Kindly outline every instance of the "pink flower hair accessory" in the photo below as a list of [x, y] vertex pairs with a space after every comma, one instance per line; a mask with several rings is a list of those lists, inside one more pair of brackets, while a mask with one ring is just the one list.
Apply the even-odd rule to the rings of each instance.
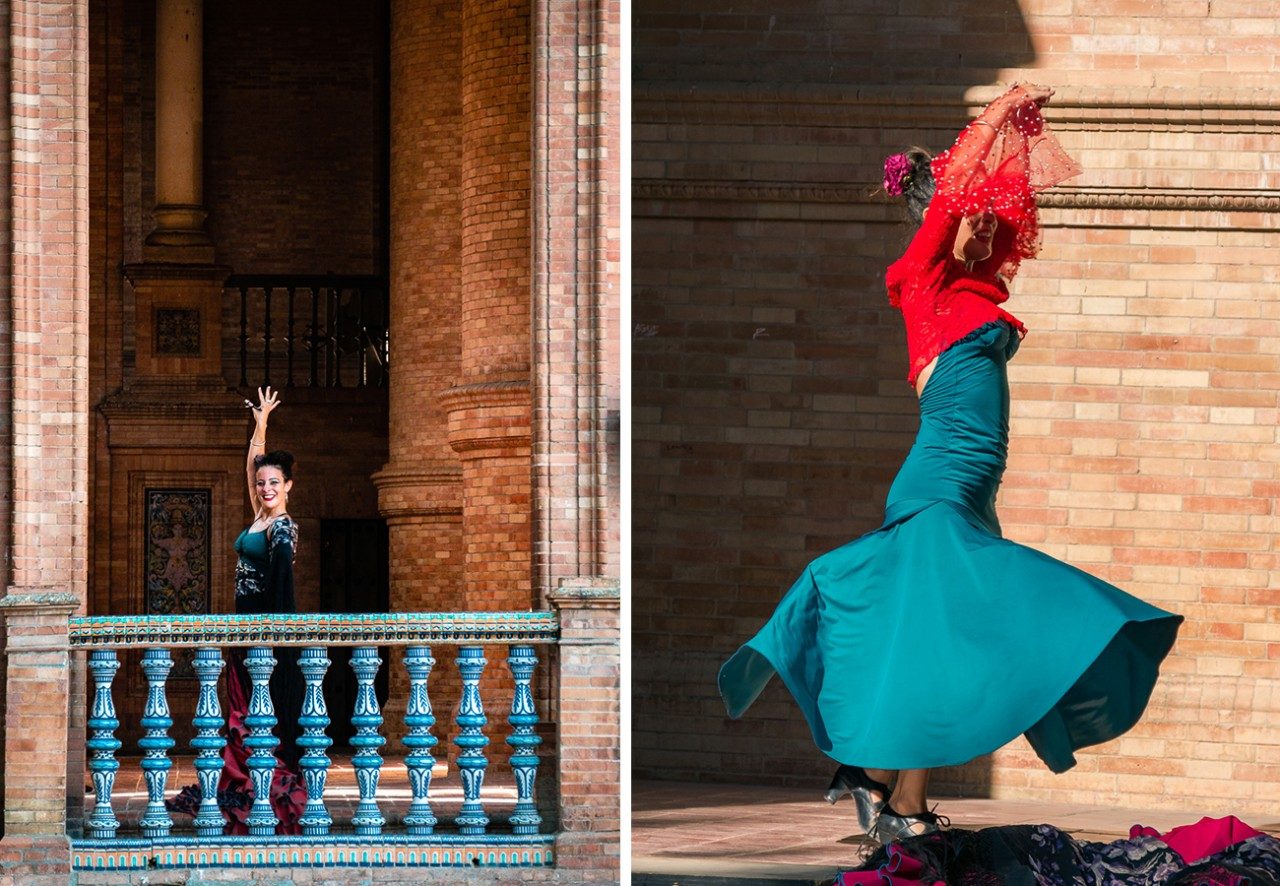
[[883, 186], [885, 191], [892, 196], [900, 196], [911, 182], [912, 164], [905, 153], [899, 153], [887, 157], [884, 162], [884, 171]]

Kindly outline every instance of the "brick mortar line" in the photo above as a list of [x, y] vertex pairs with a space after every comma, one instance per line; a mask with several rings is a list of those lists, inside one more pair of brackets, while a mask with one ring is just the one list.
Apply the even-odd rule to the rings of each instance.
[[[780, 102], [845, 105], [883, 105], [892, 107], [981, 108], [1004, 92], [1008, 87], [1000, 84], [971, 87], [958, 91], [952, 88], [911, 85], [866, 86], [853, 88], [812, 83], [780, 85], [762, 85], [706, 82], [695, 85], [635, 82], [633, 86], [633, 106], [639, 108], [648, 103], [679, 103], [702, 102], [776, 105]], [[1194, 113], [1209, 110], [1277, 112], [1280, 108], [1280, 90], [1241, 88], [1208, 89], [1176, 87], [1149, 87], [1100, 89], [1055, 87], [1052, 109], [1185, 111]]]

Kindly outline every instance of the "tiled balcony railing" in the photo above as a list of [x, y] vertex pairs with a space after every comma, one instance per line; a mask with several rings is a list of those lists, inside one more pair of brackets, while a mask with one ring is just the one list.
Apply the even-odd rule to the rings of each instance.
[[[82, 870], [125, 870], [146, 867], [288, 865], [449, 865], [544, 866], [553, 863], [554, 834], [544, 833], [534, 797], [540, 740], [531, 684], [540, 648], [558, 642], [560, 622], [553, 611], [507, 613], [420, 613], [385, 615], [176, 616], [71, 618], [67, 634], [71, 650], [86, 650], [92, 691], [86, 748], [96, 798], [82, 837], [72, 836], [72, 867]], [[267, 798], [275, 764], [276, 717], [267, 683], [276, 664], [272, 647], [301, 646], [297, 664], [305, 686], [298, 743], [307, 798], [299, 836], [276, 836], [277, 819]], [[224, 836], [225, 821], [216, 797], [225, 740], [217, 690], [226, 648], [246, 647], [245, 663], [252, 685], [247, 718], [250, 775], [256, 797], [247, 821], [249, 836]], [[111, 685], [120, 665], [119, 650], [140, 649], [148, 689], [138, 742], [148, 801], [135, 833], [123, 831], [111, 802], [121, 742], [113, 736], [119, 724]], [[402, 646], [409, 690], [403, 740], [412, 799], [398, 829], [388, 827], [377, 798], [385, 735], [373, 683], [382, 663], [377, 646]], [[190, 745], [202, 800], [190, 833], [178, 833], [164, 804], [175, 741], [167, 735], [173, 725], [165, 685], [178, 647], [195, 647], [193, 666], [199, 686]], [[485, 647], [504, 646], [514, 690], [507, 716], [510, 771], [517, 793], [515, 808], [502, 824], [491, 822], [484, 805], [488, 717], [480, 689]], [[461, 698], [456, 717], [457, 765], [463, 789], [463, 804], [451, 821], [439, 821], [430, 801], [436, 718], [430, 702], [430, 686], [449, 676], [433, 673], [432, 646], [456, 645]], [[335, 822], [326, 805], [330, 716], [349, 716], [356, 732], [351, 742], [359, 802], [349, 820]], [[350, 646], [358, 687], [352, 712], [328, 712], [321, 686], [333, 646]]]

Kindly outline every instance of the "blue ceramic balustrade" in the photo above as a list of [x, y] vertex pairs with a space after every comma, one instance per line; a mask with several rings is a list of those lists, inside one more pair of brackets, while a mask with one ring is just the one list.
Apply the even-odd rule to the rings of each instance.
[[299, 762], [306, 788], [308, 800], [299, 823], [306, 836], [326, 836], [332, 824], [332, 819], [323, 801], [328, 772], [331, 762], [324, 752], [333, 743], [324, 730], [331, 724], [322, 688], [323, 678], [331, 662], [324, 647], [307, 647], [300, 652], [299, 663], [306, 686], [300, 722], [302, 733], [298, 739], [298, 745], [305, 750]]
[[276, 759], [274, 751], [280, 740], [270, 731], [277, 723], [269, 688], [270, 676], [277, 662], [270, 648], [256, 647], [248, 650], [244, 664], [251, 681], [251, 690], [245, 724], [249, 732], [243, 743], [251, 750], [247, 763], [254, 793], [254, 799], [245, 823], [251, 836], [268, 836], [273, 834], [279, 821], [273, 810], [270, 798], [270, 789], [274, 774]]
[[88, 665], [95, 687], [91, 710], [87, 725], [93, 734], [86, 743], [95, 794], [95, 806], [86, 821], [86, 827], [90, 836], [97, 838], [114, 838], [119, 825], [110, 803], [119, 762], [113, 757], [122, 744], [113, 735], [119, 724], [111, 691], [113, 679], [120, 666], [115, 650], [94, 650], [89, 657]]
[[537, 664], [537, 657], [532, 645], [511, 646], [508, 662], [515, 684], [511, 713], [509, 717], [513, 730], [506, 740], [513, 750], [510, 761], [517, 787], [517, 804], [509, 820], [514, 834], [537, 834], [542, 818], [537, 812], [533, 797], [538, 759], [536, 748], [543, 740], [533, 732], [538, 720], [531, 688], [531, 680]]
[[138, 742], [144, 753], [140, 764], [143, 771], [148, 795], [148, 802], [140, 822], [140, 829], [145, 837], [167, 837], [172, 827], [172, 821], [164, 803], [167, 775], [173, 764], [167, 753], [176, 743], [166, 734], [172, 723], [165, 688], [165, 682], [173, 664], [168, 650], [151, 648], [144, 652], [141, 666], [148, 684], [148, 692], [141, 724], [147, 732]]
[[354, 711], [350, 722], [357, 728], [350, 744], [357, 750], [352, 758], [360, 799], [352, 820], [356, 833], [362, 836], [372, 836], [380, 834], [386, 822], [375, 800], [381, 766], [383, 761], [377, 751], [386, 741], [377, 731], [383, 722], [372, 683], [382, 662], [375, 647], [358, 647], [353, 651], [350, 664], [356, 675], [358, 685]]
[[410, 784], [412, 800], [404, 818], [407, 832], [412, 835], [430, 835], [438, 821], [432, 810], [429, 800], [430, 783], [435, 759], [430, 750], [439, 742], [430, 732], [436, 721], [429, 698], [428, 681], [432, 669], [436, 663], [429, 647], [416, 646], [406, 649], [405, 666], [409, 675], [410, 691], [405, 718], [407, 732], [402, 743], [411, 750], [405, 758]]
[[[167, 645], [197, 646], [190, 666], [199, 684], [191, 741], [200, 799], [193, 825], [195, 845], [224, 839], [226, 819], [218, 805], [217, 785], [223, 770], [225, 715], [219, 704], [218, 681], [226, 672], [224, 645], [248, 646], [244, 661], [251, 683], [245, 743], [255, 798], [247, 820], [251, 838], [274, 838], [278, 821], [268, 797], [276, 766], [277, 720], [268, 686], [277, 663], [270, 644], [314, 638], [299, 651], [298, 664], [305, 685], [298, 743], [302, 753], [299, 766], [308, 795], [297, 840], [332, 844], [334, 820], [325, 804], [332, 741], [323, 683], [331, 663], [326, 641], [352, 645], [351, 665], [357, 681], [351, 744], [360, 803], [348, 823], [361, 840], [415, 841], [446, 846], [461, 837], [517, 846], [527, 840], [547, 840], [534, 798], [540, 740], [532, 680], [539, 661], [533, 643], [554, 642], [556, 623], [545, 613], [475, 614], [422, 613], [406, 616], [285, 616], [269, 631], [241, 617], [212, 616], [213, 628], [186, 617], [73, 618], [73, 645], [89, 646], [87, 666], [93, 687], [86, 745], [96, 801], [85, 822], [86, 837], [103, 845], [136, 843], [137, 835], [124, 834], [111, 804], [121, 743], [114, 735], [119, 725], [112, 689], [120, 664], [117, 648], [140, 648], [147, 689], [140, 742], [148, 803], [137, 828], [143, 838], [179, 838], [164, 802], [175, 742], [168, 734], [173, 725], [166, 689], [174, 661]], [[386, 834], [387, 821], [377, 802], [382, 765], [383, 719], [373, 686], [382, 663], [376, 643], [405, 645], [404, 666], [408, 679], [403, 741], [411, 798], [400, 829]], [[507, 664], [514, 682], [506, 738], [517, 795], [515, 807], [505, 826], [495, 833], [483, 802], [489, 740], [480, 680], [487, 664], [481, 644], [507, 641]], [[428, 638], [458, 646], [457, 667], [462, 689], [453, 742], [459, 750], [456, 764], [463, 791], [462, 807], [450, 826], [441, 824], [431, 802], [437, 738], [429, 687], [436, 664]], [[522, 628], [494, 637], [504, 618]]]
[[480, 794], [488, 761], [483, 752], [490, 740], [483, 734], [483, 727], [487, 722], [479, 688], [480, 677], [487, 662], [480, 647], [465, 646], [460, 648], [457, 663], [463, 685], [463, 693], [456, 720], [460, 730], [454, 742], [461, 750], [457, 760], [464, 791], [464, 801], [455, 822], [460, 833], [466, 835], [484, 834], [490, 818], [485, 814]]
[[213, 648], [200, 648], [196, 653], [192, 665], [199, 682], [199, 694], [193, 724], [197, 732], [190, 745], [198, 752], [194, 762], [202, 801], [193, 822], [197, 835], [204, 837], [214, 837], [222, 834], [225, 820], [217, 801], [217, 787], [223, 767], [222, 749], [226, 746], [226, 739], [218, 732], [223, 723], [217, 692], [217, 680], [224, 667], [220, 650]]

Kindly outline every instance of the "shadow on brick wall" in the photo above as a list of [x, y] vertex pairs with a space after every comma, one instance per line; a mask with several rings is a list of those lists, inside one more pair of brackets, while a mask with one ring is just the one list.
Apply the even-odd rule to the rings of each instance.
[[[915, 396], [905, 381], [907, 363], [901, 316], [886, 303], [882, 274], [910, 236], [896, 210], [876, 194], [882, 158], [911, 144], [945, 148], [968, 116], [967, 91], [999, 81], [1001, 69], [1030, 66], [1036, 56], [1019, 7], [1009, 0], [871, 0], [861, 3], [734, 4], [732, 13], [711, 11], [718, 5], [639, 0], [633, 7], [633, 216], [632, 698], [634, 777], [825, 786], [833, 764], [816, 750], [797, 708], [776, 679], [742, 721], [728, 721], [714, 685], [719, 664], [756, 631], [808, 560], [880, 525], [888, 486], [910, 446], [918, 423]], [[936, 774], [939, 791], [983, 796], [991, 789], [988, 759]]]

